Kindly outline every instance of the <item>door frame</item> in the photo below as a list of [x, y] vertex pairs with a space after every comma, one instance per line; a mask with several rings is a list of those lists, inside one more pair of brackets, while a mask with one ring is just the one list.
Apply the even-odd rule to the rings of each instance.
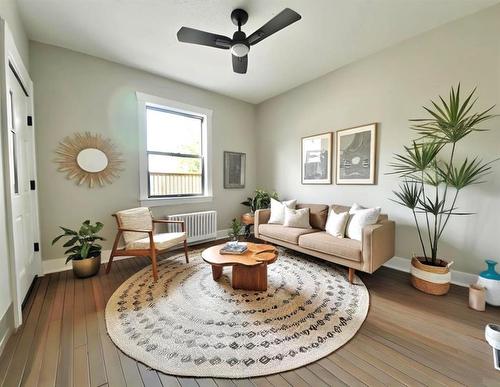
[[[29, 115], [33, 116], [34, 109], [33, 104], [33, 83], [18, 51], [11, 33], [5, 20], [0, 18], [0, 106], [0, 124], [2, 129], [1, 138], [3, 158], [2, 163], [4, 178], [6, 209], [6, 222], [9, 257], [9, 272], [14, 314], [14, 325], [16, 329], [22, 324], [22, 305], [24, 301], [20, 293], [17, 279], [14, 249], [14, 240], [12, 206], [13, 197], [11, 188], [10, 173], [12, 167], [9, 155], [8, 104], [7, 78], [9, 71], [14, 71], [18, 79], [28, 94], [29, 102], [27, 107]], [[38, 189], [35, 189], [32, 201], [33, 207], [34, 221], [33, 228], [36, 241], [40, 242], [39, 208], [38, 199]], [[35, 272], [38, 276], [42, 275], [41, 248], [39, 251], [34, 253]], [[33, 155], [34, 159], [33, 174], [37, 186], [36, 150], [35, 137], [33, 143]], [[34, 137], [35, 129], [35, 120], [33, 119], [32, 131]]]

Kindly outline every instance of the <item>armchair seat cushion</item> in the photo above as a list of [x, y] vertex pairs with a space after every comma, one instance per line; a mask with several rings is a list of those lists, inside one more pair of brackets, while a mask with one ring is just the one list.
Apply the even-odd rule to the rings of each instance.
[[[156, 250], [165, 250], [178, 244], [182, 243], [186, 238], [186, 232], [173, 232], [171, 233], [162, 233], [153, 235], [153, 238]], [[126, 250], [146, 249], [150, 249], [150, 242], [149, 237], [145, 237], [131, 242], [126, 245]]]
[[317, 232], [320, 230], [312, 229], [308, 229], [292, 227], [286, 227], [282, 225], [276, 224], [260, 224], [259, 227], [259, 233], [265, 236], [294, 244], [298, 244], [299, 236], [311, 233]]
[[301, 247], [336, 256], [353, 261], [360, 262], [362, 258], [362, 245], [360, 241], [346, 238], [341, 239], [333, 236], [325, 232], [317, 232], [312, 234], [300, 235], [298, 243], [300, 247]]

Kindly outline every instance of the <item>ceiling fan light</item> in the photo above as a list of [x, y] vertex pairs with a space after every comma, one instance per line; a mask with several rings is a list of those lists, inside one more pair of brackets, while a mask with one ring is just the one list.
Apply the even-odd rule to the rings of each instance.
[[235, 44], [231, 46], [231, 53], [236, 56], [239, 57], [243, 57], [247, 55], [249, 51], [249, 47], [246, 44], [242, 43], [235, 43]]

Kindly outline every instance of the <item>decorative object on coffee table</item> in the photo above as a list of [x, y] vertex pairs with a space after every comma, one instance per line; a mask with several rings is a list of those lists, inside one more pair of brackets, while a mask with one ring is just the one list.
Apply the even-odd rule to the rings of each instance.
[[376, 147], [377, 127], [376, 123], [366, 125], [347, 129], [340, 130], [336, 132], [336, 184], [375, 184], [376, 162]]
[[58, 156], [55, 161], [59, 166], [58, 171], [66, 173], [68, 179], [74, 179], [78, 185], [87, 184], [91, 189], [96, 185], [104, 186], [105, 183], [110, 184], [119, 176], [123, 162], [121, 155], [115, 148], [110, 139], [105, 138], [99, 134], [93, 134], [89, 132], [82, 133], [76, 133], [71, 137], [64, 138], [59, 144], [55, 152]]
[[212, 274], [215, 281], [221, 277], [224, 266], [232, 266], [232, 280], [231, 284], [234, 289], [241, 289], [257, 291], [263, 291], [267, 290], [267, 266], [275, 262], [278, 256], [278, 252], [273, 246], [263, 244], [247, 243], [248, 250], [243, 254], [239, 255], [233, 255], [221, 254], [220, 251], [225, 245], [218, 245], [210, 247], [202, 252], [202, 256], [203, 260], [212, 265]]
[[240, 189], [245, 187], [245, 180], [246, 158], [246, 153], [224, 151], [224, 188], [229, 189], [233, 189], [235, 188]]
[[76, 277], [83, 278], [91, 277], [99, 272], [101, 261], [101, 254], [102, 246], [95, 242], [105, 240], [97, 234], [103, 229], [103, 224], [99, 222], [91, 225], [90, 220], [85, 220], [78, 231], [63, 227], [59, 227], [65, 232], [57, 237], [52, 241], [52, 246], [62, 238], [69, 238], [62, 246], [69, 249], [65, 250], [65, 254], [69, 254], [66, 260], [66, 264], [72, 260], [73, 271]]
[[233, 218], [231, 224], [231, 226], [228, 233], [228, 236], [232, 242], [238, 242], [239, 239], [242, 233], [243, 227], [244, 227], [240, 220]]
[[320, 134], [301, 138], [301, 179], [302, 184], [332, 184], [332, 173], [331, 169], [332, 165], [332, 132]]
[[403, 153], [394, 155], [395, 160], [390, 165], [402, 181], [398, 191], [394, 192], [396, 198], [395, 202], [410, 209], [413, 216], [423, 255], [412, 260], [412, 285], [425, 293], [441, 295], [448, 291], [450, 275], [448, 262], [438, 258], [439, 242], [449, 221], [455, 216], [471, 214], [457, 210], [457, 200], [460, 192], [467, 187], [482, 182], [491, 169], [491, 162], [483, 162], [480, 158], [464, 154], [461, 161], [457, 161], [457, 144], [470, 134], [485, 130], [480, 124], [494, 116], [489, 113], [493, 107], [479, 112], [472, 110], [476, 101], [474, 97], [475, 89], [461, 101], [460, 83], [456, 89], [452, 87], [447, 102], [441, 96], [438, 102], [433, 102], [431, 107], [424, 107], [429, 116], [425, 118], [410, 120], [414, 123], [411, 129], [417, 132], [420, 137], [409, 146], [405, 146]]
[[500, 306], [500, 274], [494, 269], [498, 262], [491, 260], [486, 260], [487, 270], [480, 273], [478, 279], [477, 284], [485, 288], [485, 299], [488, 304], [495, 306]]
[[105, 310], [105, 323], [111, 340], [127, 355], [151, 368], [173, 375], [196, 377], [247, 378], [278, 373], [304, 366], [327, 356], [348, 342], [360, 328], [367, 315], [369, 304], [369, 292], [359, 279], [355, 285], [349, 285], [344, 270], [330, 263], [307, 258], [290, 250], [279, 249], [279, 263], [268, 266], [268, 291], [264, 292], [233, 290], [228, 276], [223, 274], [218, 281], [213, 281], [210, 269], [200, 256], [200, 251], [191, 251], [190, 263], [184, 263], [184, 256], [179, 253], [158, 262], [159, 282], [153, 282], [151, 270], [147, 267], [130, 276], [111, 296]]

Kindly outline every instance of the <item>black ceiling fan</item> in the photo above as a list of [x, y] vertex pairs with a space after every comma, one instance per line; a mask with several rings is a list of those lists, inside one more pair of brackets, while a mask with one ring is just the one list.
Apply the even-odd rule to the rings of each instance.
[[232, 39], [228, 37], [207, 32], [187, 27], [182, 27], [177, 33], [177, 38], [181, 42], [203, 45], [223, 49], [230, 49], [232, 54], [233, 71], [244, 75], [247, 71], [248, 59], [248, 54], [250, 47], [261, 41], [291, 24], [301, 19], [301, 16], [296, 12], [288, 8], [286, 8], [259, 29], [247, 37], [241, 28], [248, 21], [248, 15], [246, 11], [242, 9], [235, 9], [231, 14], [231, 21], [238, 27], [238, 31], [235, 32]]

